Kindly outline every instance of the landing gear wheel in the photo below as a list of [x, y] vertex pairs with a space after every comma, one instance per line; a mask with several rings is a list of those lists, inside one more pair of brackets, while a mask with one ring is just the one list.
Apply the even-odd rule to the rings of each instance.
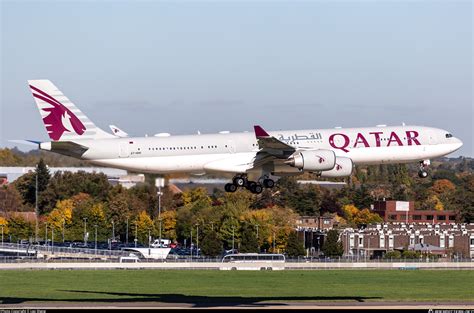
[[248, 181], [246, 187], [246, 188], [252, 192], [253, 189], [256, 184], [256, 182], [252, 181]]
[[418, 176], [421, 178], [425, 178], [429, 175], [428, 174], [426, 171], [422, 170], [421, 169], [418, 173]]
[[263, 182], [263, 186], [266, 188], [273, 188], [275, 186], [275, 182], [271, 179], [264, 179]]
[[231, 183], [227, 183], [224, 188], [226, 192], [235, 192], [237, 190], [237, 186]]
[[238, 176], [233, 178], [233, 183], [235, 186], [242, 187], [245, 185], [246, 181], [246, 179], [242, 177]]
[[252, 193], [256, 194], [260, 194], [263, 190], [263, 188], [261, 184], [254, 182], [249, 182], [248, 187], [248, 188]]
[[430, 165], [430, 161], [428, 160], [422, 160], [424, 161], [420, 161], [420, 163], [418, 175], [420, 178], [424, 178], [428, 177], [428, 173], [425, 169]]
[[262, 193], [263, 189], [263, 188], [261, 184], [257, 183], [254, 187], [253, 189], [253, 193], [258, 194]]

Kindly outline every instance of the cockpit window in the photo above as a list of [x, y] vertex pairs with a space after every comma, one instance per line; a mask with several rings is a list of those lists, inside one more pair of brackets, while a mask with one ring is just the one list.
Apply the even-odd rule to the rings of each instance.
[[445, 136], [447, 137], [445, 138], [449, 138], [453, 137], [453, 135], [449, 133], [448, 132]]

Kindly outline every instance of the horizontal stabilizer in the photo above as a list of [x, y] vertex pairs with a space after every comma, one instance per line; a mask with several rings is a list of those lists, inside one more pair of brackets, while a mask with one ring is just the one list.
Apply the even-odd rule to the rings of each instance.
[[28, 140], [8, 140], [9, 142], [21, 144], [32, 146], [34, 146], [38, 147], [38, 146], [41, 142], [42, 141]]

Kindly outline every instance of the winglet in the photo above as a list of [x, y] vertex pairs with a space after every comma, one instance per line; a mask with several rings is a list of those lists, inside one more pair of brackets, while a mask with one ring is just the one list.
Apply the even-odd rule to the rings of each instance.
[[254, 128], [255, 134], [257, 138], [264, 137], [270, 137], [270, 136], [261, 126], [257, 125], [255, 125]]

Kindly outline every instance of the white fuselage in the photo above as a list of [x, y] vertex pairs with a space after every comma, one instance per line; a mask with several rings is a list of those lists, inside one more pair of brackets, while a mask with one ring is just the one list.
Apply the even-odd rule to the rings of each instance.
[[[255, 135], [252, 131], [240, 133], [228, 133], [184, 135], [161, 137], [136, 137], [103, 139], [73, 140], [89, 149], [80, 157], [96, 164], [138, 172], [163, 174], [170, 173], [196, 173], [217, 172], [244, 173], [254, 171], [249, 164], [254, 160], [259, 148]], [[337, 156], [350, 158], [355, 164], [404, 163], [425, 160], [446, 155], [462, 147], [462, 142], [444, 130], [420, 126], [398, 126], [395, 127], [347, 128], [280, 131], [268, 131], [270, 135], [298, 150], [311, 150], [318, 149], [333, 150]], [[271, 172], [294, 172], [298, 170], [280, 162], [275, 162]]]

